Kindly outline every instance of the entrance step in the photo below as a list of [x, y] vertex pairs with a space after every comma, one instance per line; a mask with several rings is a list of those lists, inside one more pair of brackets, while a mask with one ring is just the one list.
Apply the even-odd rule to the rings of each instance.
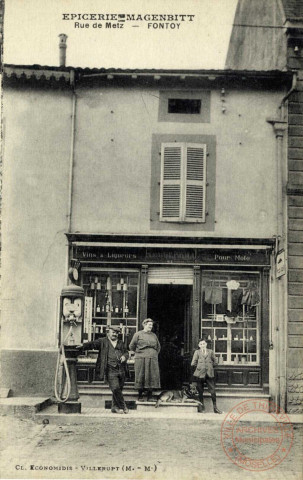
[[177, 402], [161, 402], [158, 408], [155, 408], [155, 401], [151, 402], [137, 401], [136, 403], [138, 412], [156, 412], [168, 414], [175, 414], [177, 415], [181, 413], [198, 413], [198, 404], [194, 402], [179, 403]]
[[[270, 399], [270, 395], [265, 393], [260, 389], [243, 389], [239, 390], [217, 389], [217, 404], [220, 410], [227, 412], [243, 401], [250, 400], [263, 401], [268, 402]], [[112, 397], [112, 395], [108, 385], [99, 383], [100, 384], [78, 384], [81, 404], [86, 408], [106, 408]], [[132, 405], [131, 408], [134, 408], [133, 403], [137, 401], [138, 393], [136, 389], [134, 389], [132, 385], [126, 385], [123, 390], [123, 394], [126, 402]], [[210, 394], [206, 391], [204, 395], [204, 400], [206, 411], [211, 412], [213, 409]], [[156, 402], [157, 395], [162, 391], [160, 390], [153, 392], [153, 398]]]
[[[81, 402], [84, 407], [91, 408], [111, 408], [107, 406], [111, 403], [112, 393], [108, 386], [104, 386], [97, 388], [82, 388], [79, 386], [78, 388]], [[138, 391], [132, 388], [123, 388], [123, 395], [127, 405], [131, 406], [127, 408], [136, 408], [132, 406], [137, 401], [138, 395]], [[160, 389], [159, 392], [155, 391], [154, 394], [155, 402], [157, 397], [160, 392]]]

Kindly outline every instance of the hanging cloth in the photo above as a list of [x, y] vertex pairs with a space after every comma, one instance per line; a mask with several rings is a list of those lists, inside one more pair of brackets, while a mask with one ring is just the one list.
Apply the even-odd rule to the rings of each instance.
[[209, 304], [215, 305], [223, 303], [222, 302], [222, 288], [218, 287], [216, 287], [212, 285], [213, 286], [206, 287], [205, 290], [205, 302]]
[[242, 305], [246, 305], [252, 307], [257, 305], [260, 304], [260, 296], [256, 285], [255, 282], [249, 282], [247, 288], [244, 289], [242, 298], [241, 303]]

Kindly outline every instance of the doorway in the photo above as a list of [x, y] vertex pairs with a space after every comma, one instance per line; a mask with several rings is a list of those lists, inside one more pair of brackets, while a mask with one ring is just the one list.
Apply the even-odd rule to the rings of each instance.
[[177, 389], [181, 388], [182, 384], [189, 381], [189, 377], [191, 354], [191, 309], [192, 285], [180, 285], [154, 284], [148, 286], [148, 306], [147, 311], [148, 317], [153, 319], [155, 323], [154, 330], [158, 337], [161, 345], [161, 351], [159, 355], [159, 361], [161, 384], [161, 389]]

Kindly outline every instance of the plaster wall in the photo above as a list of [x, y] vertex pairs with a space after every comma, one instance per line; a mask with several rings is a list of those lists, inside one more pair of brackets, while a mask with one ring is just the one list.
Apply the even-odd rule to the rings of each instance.
[[[203, 236], [260, 238], [272, 236], [276, 231], [276, 194], [275, 135], [265, 118], [274, 116], [283, 92], [226, 91], [225, 114], [221, 110], [220, 91], [211, 91], [210, 123], [171, 123], [158, 121], [159, 89], [77, 89], [76, 132], [74, 167], [74, 183], [72, 207], [72, 231], [108, 233], [158, 233], [150, 225], [150, 185], [152, 134], [206, 135], [216, 136], [216, 171], [215, 230], [203, 231]], [[2, 385], [13, 389], [15, 394], [50, 391], [57, 339], [57, 323], [56, 300], [66, 279], [67, 246], [66, 241], [71, 133], [72, 98], [70, 91], [27, 89], [18, 90], [6, 88], [4, 94], [4, 140], [2, 296], [1, 330], [2, 346]], [[159, 234], [201, 236], [199, 231], [184, 231], [181, 224], [173, 231], [160, 230]], [[19, 367], [26, 364], [28, 382], [24, 383], [24, 370]]]
[[[275, 116], [283, 92], [265, 92], [249, 90], [226, 90], [224, 106], [227, 110], [222, 114], [222, 104], [219, 90], [213, 90], [211, 94], [209, 123], [171, 123], [158, 121], [159, 89], [112, 88], [84, 88], [77, 91], [77, 110], [72, 231], [92, 233], [158, 233], [150, 226], [150, 185], [152, 134], [198, 135], [216, 135], [216, 187], [215, 230], [203, 231], [203, 236], [219, 236], [256, 238], [271, 237], [276, 233], [276, 190], [275, 137], [272, 127], [265, 119]], [[170, 227], [166, 234], [202, 235], [202, 231], [188, 231], [177, 223], [174, 230]], [[165, 234], [163, 228], [160, 233]]]
[[65, 280], [65, 270], [67, 254], [66, 240], [64, 233], [67, 227], [68, 181], [70, 146], [71, 116], [71, 95], [62, 91], [32, 90], [18, 90], [6, 88], [4, 95], [3, 109], [4, 123], [4, 154], [2, 252], [2, 347], [6, 349], [53, 349], [57, 346], [56, 333], [57, 326], [56, 309], [56, 301]]

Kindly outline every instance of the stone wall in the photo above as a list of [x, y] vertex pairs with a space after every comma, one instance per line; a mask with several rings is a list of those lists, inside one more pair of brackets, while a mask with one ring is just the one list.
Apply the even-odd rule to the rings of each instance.
[[287, 399], [288, 413], [303, 413], [303, 407], [303, 70], [298, 75], [296, 91], [289, 97], [288, 114], [288, 184], [287, 188], [288, 208], [288, 328], [288, 359], [287, 382]]

